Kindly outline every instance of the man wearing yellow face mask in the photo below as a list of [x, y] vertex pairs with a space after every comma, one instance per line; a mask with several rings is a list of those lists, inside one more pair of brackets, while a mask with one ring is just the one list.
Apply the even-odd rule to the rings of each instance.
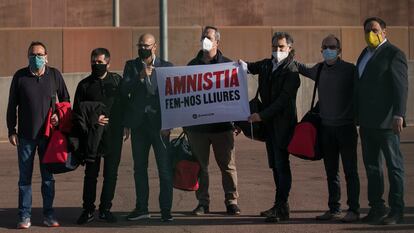
[[[359, 77], [356, 83], [356, 104], [357, 118], [359, 122], [363, 158], [368, 180], [368, 198], [370, 209], [368, 214], [361, 221], [388, 225], [403, 222], [404, 198], [404, 177], [403, 158], [400, 148], [400, 134], [405, 123], [404, 119], [406, 111], [408, 88], [407, 61], [404, 53], [388, 41], [386, 37], [386, 25], [384, 21], [376, 16], [365, 20], [364, 25], [365, 39], [368, 46], [362, 51], [357, 63]], [[383, 200], [384, 186], [382, 155], [386, 162], [390, 184], [389, 197], [390, 210], [388, 214]]]

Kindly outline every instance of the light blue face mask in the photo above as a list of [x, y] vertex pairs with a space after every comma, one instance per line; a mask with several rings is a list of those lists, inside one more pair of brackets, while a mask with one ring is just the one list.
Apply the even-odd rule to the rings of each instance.
[[338, 53], [336, 49], [330, 49], [326, 48], [328, 49], [324, 49], [322, 52], [323, 57], [325, 61], [328, 61], [333, 60], [337, 58]]
[[46, 62], [45, 57], [43, 56], [39, 56], [35, 55], [37, 56], [30, 56], [29, 59], [29, 64], [32, 69], [36, 70], [40, 70], [45, 66]]

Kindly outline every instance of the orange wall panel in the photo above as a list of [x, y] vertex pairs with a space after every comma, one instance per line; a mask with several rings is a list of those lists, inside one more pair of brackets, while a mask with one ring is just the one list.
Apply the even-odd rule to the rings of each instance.
[[62, 70], [62, 29], [2, 29], [0, 32], [0, 44], [6, 45], [3, 49], [2, 56], [0, 56], [0, 76], [11, 76], [19, 69], [28, 65], [27, 51], [29, 46], [32, 41], [41, 41], [46, 45], [48, 52], [48, 61], [50, 65]]
[[412, 15], [412, 11], [409, 11], [408, 5], [408, 0], [361, 0], [361, 4], [360, 8], [361, 14], [361, 25], [367, 17], [377, 16], [382, 18], [388, 25], [399, 26], [408, 26], [408, 19], [409, 15]]
[[408, 56], [410, 60], [414, 60], [414, 27], [410, 27], [409, 30], [409, 49], [410, 51]]
[[224, 55], [234, 60], [240, 59], [251, 62], [259, 60], [270, 57], [272, 49], [271, 45], [272, 31], [271, 27], [223, 27], [220, 29], [222, 38], [220, 43], [220, 47], [223, 51]]
[[32, 0], [32, 4], [31, 13], [32, 17], [31, 20], [31, 27], [61, 27], [65, 26], [66, 22], [65, 16], [66, 12], [66, 0]]
[[106, 26], [113, 26], [113, 0], [87, 0], [89, 1], [81, 0], [66, 0], [66, 27], [83, 27]]
[[31, 5], [29, 0], [2, 0], [0, 3], [0, 27], [31, 27]]
[[[120, 26], [159, 26], [159, 12], [158, 5], [159, 1], [155, 0], [150, 1], [146, 0], [120, 0]], [[170, 0], [168, 3], [170, 8], [173, 3]]]
[[65, 28], [63, 31], [63, 49], [64, 61], [63, 66], [64, 72], [90, 72], [90, 54], [93, 49], [99, 47], [105, 47], [111, 52], [111, 70], [122, 70], [124, 66], [125, 61], [132, 56], [131, 44], [132, 42], [132, 30], [128, 28], [119, 29], [109, 28], [90, 28], [86, 29], [80, 28]]

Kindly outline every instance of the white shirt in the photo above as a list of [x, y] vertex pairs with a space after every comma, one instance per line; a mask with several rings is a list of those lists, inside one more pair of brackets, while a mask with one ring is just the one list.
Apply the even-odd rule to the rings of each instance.
[[363, 57], [358, 65], [358, 69], [359, 77], [360, 79], [362, 75], [365, 68], [367, 64], [374, 54], [377, 49], [387, 41], [387, 39], [385, 38], [382, 43], [378, 45], [375, 49], [371, 50], [373, 49], [368, 48], [366, 53], [365, 53]]

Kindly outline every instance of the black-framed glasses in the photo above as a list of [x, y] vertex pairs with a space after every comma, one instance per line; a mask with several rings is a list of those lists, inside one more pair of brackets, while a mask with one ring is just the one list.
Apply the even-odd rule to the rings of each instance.
[[29, 55], [30, 57], [39, 56], [43, 56], [41, 57], [46, 56], [46, 54], [40, 53], [30, 53]]
[[148, 49], [152, 48], [153, 45], [155, 45], [155, 43], [151, 44], [143, 44], [139, 43], [138, 45], [137, 43], [138, 48], [141, 48]]
[[334, 50], [338, 48], [336, 45], [324, 45], [323, 44], [322, 49], [329, 49]]

